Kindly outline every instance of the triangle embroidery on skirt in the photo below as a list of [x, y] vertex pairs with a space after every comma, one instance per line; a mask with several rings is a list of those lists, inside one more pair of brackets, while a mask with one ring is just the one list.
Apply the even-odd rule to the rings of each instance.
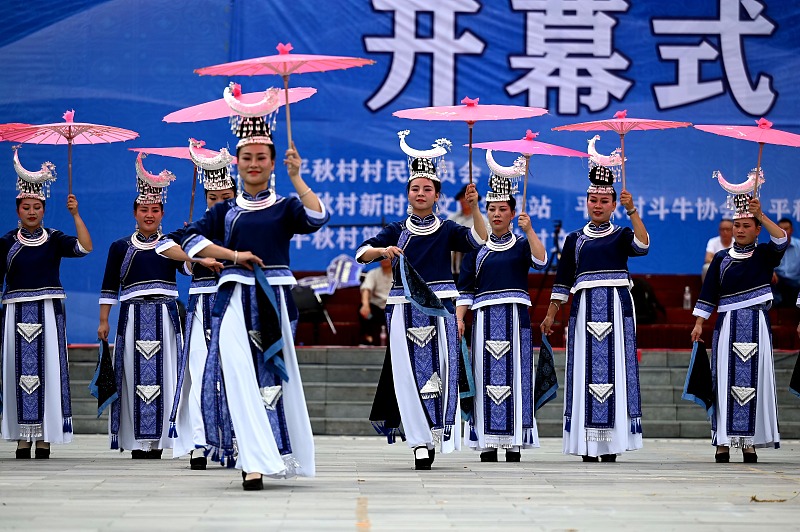
[[605, 403], [608, 398], [610, 397], [613, 392], [613, 384], [607, 383], [609, 384], [604, 383], [602, 384], [590, 384], [588, 385], [590, 393], [601, 403]]
[[487, 385], [486, 388], [487, 394], [492, 400], [496, 405], [499, 405], [506, 399], [511, 395], [511, 386]]
[[488, 352], [497, 360], [498, 360], [503, 356], [510, 351], [511, 347], [510, 345], [510, 341], [505, 340], [501, 341], [497, 340], [486, 340], [485, 345]]
[[731, 393], [740, 406], [744, 406], [756, 396], [756, 389], [751, 387], [747, 387], [731, 386]]
[[161, 385], [137, 385], [136, 390], [137, 395], [147, 404], [149, 404], [159, 396], [161, 392]]
[[136, 349], [146, 360], [150, 360], [161, 348], [161, 341], [155, 340], [137, 340], [135, 343]]
[[599, 341], [603, 340], [612, 330], [612, 322], [587, 322], [587, 328], [590, 333]]
[[17, 323], [17, 329], [18, 333], [29, 343], [33, 342], [36, 338], [42, 331], [42, 324], [34, 323]]
[[27, 394], [31, 394], [39, 388], [40, 384], [40, 380], [38, 375], [21, 375], [19, 381], [19, 385]]
[[407, 329], [407, 337], [418, 346], [423, 347], [428, 344], [435, 335], [436, 331], [436, 327], [433, 325], [428, 326], [418, 327], [412, 327]]
[[260, 388], [260, 391], [263, 403], [268, 410], [275, 410], [278, 401], [282, 395], [282, 386], [278, 385], [275, 386], [271, 386]]
[[747, 362], [757, 351], [758, 347], [758, 343], [742, 342], [733, 342], [732, 345], [733, 349], [736, 354], [743, 362]]
[[442, 383], [440, 378], [437, 372], [434, 372], [426, 383], [422, 388], [420, 392], [422, 399], [428, 399], [436, 397], [441, 394], [442, 387]]

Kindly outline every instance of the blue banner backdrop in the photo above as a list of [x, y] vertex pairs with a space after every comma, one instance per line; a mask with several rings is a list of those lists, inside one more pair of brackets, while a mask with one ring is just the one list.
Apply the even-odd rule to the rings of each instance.
[[[465, 95], [485, 103], [547, 107], [550, 113], [537, 119], [476, 123], [475, 142], [523, 138], [527, 129], [540, 132], [539, 140], [584, 150], [591, 133], [551, 132], [551, 127], [612, 116], [616, 110], [627, 109], [628, 116], [687, 121], [697, 124], [751, 124], [764, 115], [778, 128], [799, 132], [800, 100], [797, 93], [800, 5], [774, 0], [687, 0], [664, 3], [615, 0], [512, 0], [504, 2], [396, 0], [280, 1], [246, 0], [32, 1], [11, 0], [0, 4], [4, 30], [0, 36], [0, 122], [48, 123], [60, 121], [64, 110], [75, 109], [75, 121], [109, 124], [138, 131], [141, 137], [128, 143], [74, 147], [74, 188], [96, 249], [86, 260], [64, 262], [61, 275], [68, 293], [70, 341], [94, 342], [100, 284], [109, 242], [133, 231], [132, 202], [135, 196], [134, 146], [185, 146], [189, 137], [201, 138], [213, 149], [236, 144], [225, 119], [189, 124], [165, 124], [161, 118], [172, 111], [221, 97], [229, 78], [195, 76], [195, 68], [275, 53], [278, 42], [291, 42], [296, 53], [344, 55], [374, 58], [376, 65], [350, 70], [292, 76], [290, 85], [316, 87], [317, 95], [292, 107], [293, 135], [304, 162], [305, 177], [333, 214], [330, 225], [317, 234], [296, 239], [291, 266], [296, 270], [321, 270], [339, 253], [351, 254], [362, 240], [405, 213], [406, 159], [398, 147], [397, 130], [410, 129], [409, 144], [423, 150], [439, 137], [452, 139], [451, 170], [440, 203], [442, 216], [457, 210], [452, 197], [466, 180], [468, 126], [463, 123], [409, 121], [392, 117], [392, 111], [414, 107], [457, 104]], [[720, 169], [729, 181], [740, 182], [756, 163], [757, 145], [689, 129], [630, 133], [626, 138], [628, 184], [653, 240], [650, 256], [631, 262], [632, 272], [687, 273], [700, 271], [706, 244], [724, 215], [725, 196], [710, 175]], [[583, 225], [587, 162], [572, 158], [534, 157], [528, 193], [529, 214], [549, 248], [556, 219], [569, 231]], [[800, 222], [800, 191], [793, 171], [800, 152], [782, 146], [765, 146], [763, 204], [773, 219], [786, 216]], [[25, 145], [19, 153], [24, 166], [35, 170], [46, 159], [58, 165], [59, 177], [47, 206], [46, 225], [75, 234], [66, 206], [67, 147]], [[164, 226], [169, 231], [188, 217], [192, 170], [190, 162], [153, 156], [146, 160], [149, 171], [172, 170], [179, 178], [170, 188]], [[0, 144], [3, 227], [16, 226], [11, 143]], [[279, 77], [233, 78], [248, 92], [282, 85]], [[475, 175], [480, 190], [485, 191], [486, 171], [482, 150], [475, 150]], [[615, 133], [602, 133], [597, 150], [607, 154], [620, 145]], [[282, 113], [275, 137], [279, 153], [287, 146]], [[277, 188], [283, 195], [294, 193], [280, 167]], [[511, 164], [513, 154], [496, 154], [500, 163]], [[197, 196], [195, 213], [203, 212], [202, 193]]]

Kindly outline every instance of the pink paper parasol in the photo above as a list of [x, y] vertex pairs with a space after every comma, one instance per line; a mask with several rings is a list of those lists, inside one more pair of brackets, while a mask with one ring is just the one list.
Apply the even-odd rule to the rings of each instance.
[[588, 158], [588, 153], [567, 148], [534, 140], [538, 133], [534, 133], [527, 129], [525, 138], [518, 140], [496, 141], [484, 142], [475, 144], [474, 147], [483, 149], [508, 152], [519, 153], [525, 157], [525, 176], [524, 180], [522, 204], [521, 212], [525, 212], [530, 159], [531, 155], [542, 155], [576, 157]]
[[280, 75], [284, 82], [284, 89], [287, 95], [286, 112], [287, 123], [288, 147], [292, 147], [291, 125], [288, 90], [289, 75], [306, 73], [345, 69], [374, 64], [375, 61], [362, 58], [321, 55], [299, 54], [290, 54], [294, 47], [289, 43], [279, 43], [277, 47], [278, 55], [273, 55], [227, 63], [196, 69], [195, 73], [202, 75], [221, 75], [228, 76], [243, 75], [247, 76], [260, 75]]
[[472, 147], [473, 127], [475, 122], [487, 120], [504, 120], [536, 117], [547, 113], [546, 109], [541, 108], [494, 104], [484, 105], [479, 105], [479, 98], [471, 99], [466, 97], [461, 100], [462, 105], [456, 106], [443, 106], [407, 109], [394, 112], [393, 116], [410, 119], [436, 121], [462, 121], [467, 123], [469, 130], [469, 167], [470, 183], [472, 183]]
[[138, 132], [110, 126], [87, 123], [78, 123], [73, 121], [75, 110], [65, 112], [63, 116], [65, 122], [39, 125], [23, 125], [23, 127], [5, 129], [0, 136], [0, 140], [36, 144], [68, 144], [68, 162], [69, 194], [72, 194], [72, 144], [91, 144], [110, 143], [130, 140], [138, 137]]
[[[700, 125], [693, 126], [699, 130], [715, 134], [759, 143], [759, 147], [756, 172], [755, 176], [759, 176], [761, 172], [761, 163], [764, 144], [780, 145], [794, 147], [800, 147], [800, 135], [776, 129], [772, 129], [772, 123], [763, 117], [756, 122], [757, 126]], [[757, 191], [760, 180], [755, 178], [754, 191], [754, 196], [757, 197]]]
[[554, 131], [613, 131], [619, 134], [621, 143], [622, 171], [622, 182], [623, 190], [626, 190], [625, 159], [624, 137], [629, 131], [636, 130], [657, 130], [677, 128], [690, 126], [691, 124], [687, 122], [670, 121], [651, 119], [631, 118], [627, 118], [627, 111], [623, 110], [615, 113], [613, 118], [609, 119], [572, 124], [553, 128]]
[[[181, 123], [202, 121], [229, 117], [232, 111], [224, 98], [196, 105], [179, 110], [164, 116], [163, 121], [170, 123]], [[315, 88], [304, 88], [288, 89], [289, 104], [309, 98], [317, 92]], [[241, 94], [237, 99], [244, 104], [254, 104], [260, 102], [265, 96], [265, 92], [251, 92], [253, 93]], [[279, 95], [276, 108], [286, 104], [286, 92]]]
[[[129, 148], [130, 151], [182, 159], [191, 160], [190, 147], [185, 147], [140, 148]], [[197, 179], [197, 167], [193, 164], [193, 178], [191, 194], [189, 217], [188, 221], [192, 222]], [[208, 158], [212, 158], [217, 156], [221, 153], [219, 152], [200, 147], [201, 141], [196, 141], [190, 138], [190, 141], [199, 145], [193, 148], [194, 152]], [[235, 155], [232, 159], [231, 164], [237, 164]]]

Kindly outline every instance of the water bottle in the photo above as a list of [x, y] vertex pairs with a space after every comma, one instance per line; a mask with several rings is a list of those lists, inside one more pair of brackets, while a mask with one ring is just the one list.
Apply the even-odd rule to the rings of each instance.
[[387, 330], [385, 325], [382, 325], [379, 337], [380, 342], [380, 346], [386, 346], [387, 344]]
[[684, 310], [691, 310], [692, 306], [692, 298], [690, 288], [689, 286], [685, 286], [683, 297], [683, 305], [682, 305]]

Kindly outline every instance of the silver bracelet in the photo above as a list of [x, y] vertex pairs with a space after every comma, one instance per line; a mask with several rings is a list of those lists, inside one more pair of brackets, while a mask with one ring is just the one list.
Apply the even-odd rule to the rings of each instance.
[[298, 198], [302, 198], [313, 191], [312, 190], [310, 187], [307, 190], [302, 193], [298, 195]]
[[626, 209], [626, 213], [629, 217], [633, 215], [633, 214], [637, 212], [637, 207], [634, 207], [632, 210], [628, 211]]
[[234, 250], [234, 255], [233, 264], [236, 265], [237, 265], [238, 259], [238, 250]]

